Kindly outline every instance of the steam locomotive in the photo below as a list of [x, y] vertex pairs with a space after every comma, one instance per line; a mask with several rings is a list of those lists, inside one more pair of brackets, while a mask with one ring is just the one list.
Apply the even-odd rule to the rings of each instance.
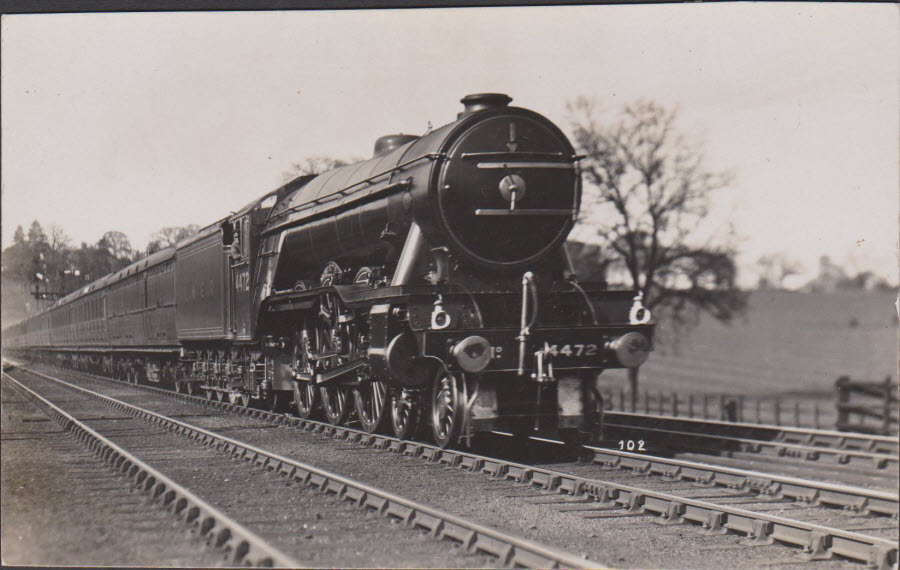
[[4, 349], [55, 360], [62, 365], [245, 405], [259, 405], [337, 424], [356, 422], [369, 433], [389, 429], [400, 438], [419, 437], [428, 431], [439, 446], [466, 445], [480, 431], [562, 438], [597, 436], [603, 418], [595, 377], [606, 368], [639, 367], [652, 349], [653, 320], [634, 291], [608, 290], [603, 283], [578, 283], [564, 244], [578, 214], [581, 200], [580, 160], [561, 129], [534, 111], [510, 106], [507, 95], [489, 93], [465, 96], [457, 120], [420, 136], [392, 135], [377, 139], [373, 158], [313, 176], [300, 176], [178, 244], [138, 261], [59, 300], [44, 311], [4, 331]]

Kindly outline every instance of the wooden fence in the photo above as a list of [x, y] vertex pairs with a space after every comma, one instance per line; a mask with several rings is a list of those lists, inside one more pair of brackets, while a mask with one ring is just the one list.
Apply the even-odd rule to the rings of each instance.
[[883, 382], [871, 382], [853, 381], [845, 376], [838, 379], [835, 384], [838, 416], [835, 427], [841, 431], [851, 431], [887, 435], [897, 434], [898, 430], [898, 385], [891, 382], [891, 378], [887, 377]]
[[605, 410], [624, 411], [681, 417], [697, 418], [714, 420], [833, 429], [837, 420], [837, 411], [831, 399], [754, 397], [744, 395], [700, 393], [684, 393], [643, 390], [632, 403], [630, 392], [623, 390], [613, 391], [607, 390], [602, 392]]
[[617, 391], [603, 390], [604, 409], [610, 410], [715, 420], [832, 429], [891, 435], [898, 433], [898, 385], [888, 377], [884, 382], [866, 382], [852, 381], [847, 377], [841, 377], [836, 383], [836, 396], [834, 400], [824, 397], [755, 397], [743, 395], [700, 393], [684, 393], [643, 390], [633, 400], [630, 392], [623, 389]]

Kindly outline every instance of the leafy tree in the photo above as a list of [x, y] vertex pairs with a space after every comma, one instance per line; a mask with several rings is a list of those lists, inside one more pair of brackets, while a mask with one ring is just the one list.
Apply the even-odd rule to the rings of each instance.
[[38, 222], [34, 220], [31, 225], [28, 232], [28, 243], [33, 248], [38, 248], [47, 243], [47, 238], [45, 232]]
[[68, 284], [69, 277], [73, 272], [69, 264], [69, 239], [60, 226], [51, 225], [46, 230], [35, 220], [30, 226], [27, 237], [21, 226], [17, 227], [12, 244], [3, 251], [3, 275], [21, 283], [28, 284], [33, 294], [42, 298], [52, 299], [68, 292], [69, 288], [78, 286]]
[[759, 273], [758, 284], [758, 288], [763, 289], [780, 289], [785, 287], [785, 280], [791, 276], [798, 275], [804, 270], [803, 264], [798, 261], [787, 258], [787, 256], [781, 253], [762, 255], [757, 261], [757, 266]]
[[27, 244], [31, 259], [31, 271], [27, 278], [30, 283], [35, 296], [45, 296], [53, 294], [52, 287], [50, 283], [50, 272], [47, 267], [47, 263], [49, 255], [49, 247], [46, 234], [40, 224], [35, 219], [29, 228], [28, 235]]
[[[746, 308], [746, 295], [737, 288], [736, 250], [725, 240], [701, 239], [700, 232], [707, 214], [711, 194], [730, 183], [729, 173], [713, 172], [705, 168], [702, 148], [690, 142], [676, 127], [677, 112], [654, 102], [640, 101], [625, 105], [618, 119], [610, 124], [600, 124], [595, 102], [582, 96], [568, 105], [576, 147], [586, 157], [582, 162], [585, 185], [582, 215], [577, 233], [601, 247], [596, 262], [607, 267], [608, 273], [643, 294], [643, 304], [654, 311], [667, 328], [682, 332], [697, 323], [702, 312], [727, 322]], [[632, 396], [636, 396], [637, 372], [632, 372]]]
[[94, 246], [83, 241], [77, 249], [70, 246], [70, 240], [61, 227], [51, 224], [45, 229], [35, 220], [26, 234], [21, 227], [17, 228], [12, 244], [2, 251], [2, 276], [19, 283], [26, 284], [36, 298], [50, 300], [66, 294], [90, 282], [125, 266], [131, 262], [134, 254], [130, 242], [124, 233], [116, 231], [106, 232]]
[[18, 238], [19, 231], [14, 239], [14, 243], [2, 251], [2, 269], [3, 275], [17, 281], [28, 283], [33, 279], [35, 270], [35, 259], [29, 246], [24, 237], [23, 231], [20, 240]]
[[98, 248], [107, 252], [116, 264], [121, 263], [123, 267], [130, 262], [134, 252], [128, 237], [122, 232], [118, 231], [106, 231], [97, 243]]

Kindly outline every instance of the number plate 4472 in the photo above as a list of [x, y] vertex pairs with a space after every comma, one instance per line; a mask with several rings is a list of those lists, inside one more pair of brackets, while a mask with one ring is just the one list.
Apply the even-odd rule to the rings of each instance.
[[587, 357], [596, 356], [598, 352], [598, 345], [594, 344], [566, 344], [565, 345], [544, 343], [544, 354], [555, 357]]

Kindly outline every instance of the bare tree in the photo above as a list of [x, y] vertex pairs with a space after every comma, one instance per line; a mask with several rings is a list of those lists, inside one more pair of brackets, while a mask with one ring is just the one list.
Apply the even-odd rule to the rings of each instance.
[[150, 241], [147, 247], [146, 254], [150, 255], [165, 248], [174, 246], [179, 242], [192, 236], [199, 231], [199, 226], [195, 224], [191, 224], [186, 226], [172, 226], [164, 227], [151, 235]]
[[321, 156], [312, 156], [298, 162], [293, 162], [290, 166], [290, 168], [282, 173], [283, 182], [287, 182], [297, 177], [309, 175], [317, 175], [332, 169], [347, 165], [355, 161]]
[[[727, 242], [700, 237], [711, 194], [730, 183], [730, 174], [706, 170], [702, 149], [676, 129], [676, 111], [653, 102], [641, 101], [625, 105], [618, 120], [611, 124], [600, 124], [594, 101], [581, 97], [568, 105], [576, 145], [585, 158], [582, 162], [586, 185], [577, 235], [600, 246], [598, 263], [607, 267], [607, 274], [620, 279], [643, 294], [644, 305], [660, 314], [669, 328], [681, 331], [696, 324], [703, 312], [727, 322], [746, 307], [746, 295], [736, 287], [735, 249]], [[632, 374], [632, 397], [636, 391], [637, 371]]]
[[47, 229], [48, 233], [48, 243], [51, 250], [57, 252], [63, 252], [69, 248], [70, 240], [63, 229], [59, 226], [55, 224], [51, 224]]

